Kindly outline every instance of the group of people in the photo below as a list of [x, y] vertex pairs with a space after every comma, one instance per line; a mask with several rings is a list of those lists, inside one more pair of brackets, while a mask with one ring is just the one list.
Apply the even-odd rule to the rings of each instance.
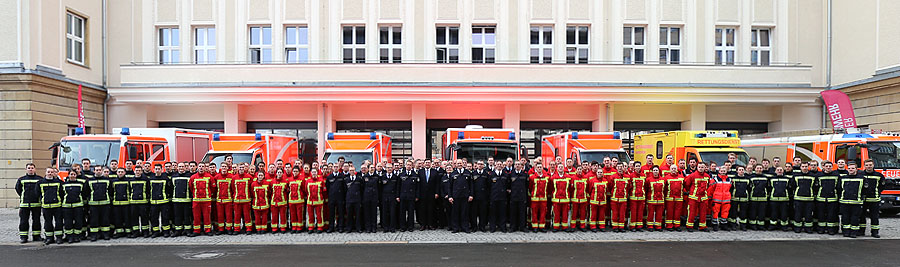
[[[74, 165], [62, 179], [55, 168], [47, 168], [44, 177], [38, 176], [34, 164], [26, 164], [26, 174], [17, 180], [15, 188], [20, 197], [20, 239], [28, 243], [30, 218], [32, 240], [46, 244], [129, 237], [163, 237], [230, 234], [353, 232], [389, 232], [418, 230], [447, 229], [453, 232], [492, 231], [647, 231], [767, 230], [780, 230], [834, 235], [840, 231], [849, 238], [864, 234], [867, 216], [872, 237], [879, 237], [878, 213], [884, 177], [873, 169], [873, 162], [867, 159], [860, 170], [856, 162], [806, 162], [796, 157], [789, 163], [751, 158], [745, 166], [732, 154], [720, 167], [714, 162], [699, 162], [694, 158], [675, 161], [670, 154], [658, 166], [648, 154], [645, 161], [620, 162], [618, 158], [604, 158], [602, 162], [575, 162], [571, 159], [541, 160], [494, 160], [470, 162], [463, 160], [410, 160], [394, 162], [364, 162], [358, 165], [340, 158], [336, 162], [288, 163], [279, 160], [270, 164], [235, 163], [228, 155], [218, 169], [216, 163], [172, 162], [152, 165], [148, 162], [126, 161], [121, 168], [114, 159], [108, 166], [92, 166], [88, 159]], [[41, 237], [41, 215], [45, 229]]]

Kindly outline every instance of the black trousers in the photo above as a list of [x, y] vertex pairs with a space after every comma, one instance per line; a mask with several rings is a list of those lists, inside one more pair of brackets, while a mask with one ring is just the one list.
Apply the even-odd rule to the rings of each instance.
[[470, 230], [469, 225], [469, 220], [468, 209], [469, 203], [467, 197], [463, 197], [459, 198], [454, 198], [454, 203], [451, 204], [451, 211], [449, 224], [449, 228], [453, 231], [462, 231], [467, 232]]
[[115, 228], [115, 233], [129, 233], [133, 230], [131, 228], [130, 209], [130, 205], [112, 205], [112, 223]]
[[174, 230], [178, 231], [185, 230], [192, 230], [193, 225], [192, 214], [192, 203], [188, 202], [173, 202], [173, 210], [174, 214], [172, 218], [173, 218], [173, 226]]
[[377, 224], [377, 202], [371, 201], [363, 202], [362, 207], [362, 218], [364, 229], [368, 231], [375, 231]]
[[414, 226], [415, 222], [415, 200], [412, 199], [408, 200], [400, 199], [400, 218], [399, 220], [401, 229], [412, 230]]
[[105, 232], [109, 232], [111, 227], [110, 221], [110, 217], [111, 209], [110, 205], [91, 205], [90, 208], [89, 220], [90, 224], [90, 232], [93, 233]]
[[417, 214], [419, 222], [423, 227], [432, 227], [436, 226], [436, 220], [435, 216], [436, 212], [436, 203], [441, 199], [434, 199], [433, 195], [428, 197], [427, 195], [419, 199], [417, 210]]
[[794, 227], [800, 227], [811, 228], [813, 225], [813, 211], [816, 204], [812, 201], [794, 201], [794, 210], [793, 208], [794, 216]]
[[506, 231], [507, 211], [507, 201], [503, 200], [499, 201], [492, 201], [490, 206], [491, 220], [491, 230], [493, 231], [497, 230]]
[[839, 226], [838, 218], [838, 214], [839, 208], [838, 202], [816, 202], [816, 213], [818, 220], [818, 226], [821, 228], [830, 228]]
[[781, 226], [787, 226], [789, 222], [788, 220], [789, 216], [788, 217], [789, 202], [785, 201], [770, 201], [769, 204], [771, 208], [770, 222], [770, 226], [776, 225], [780, 223]]
[[20, 207], [19, 210], [19, 233], [20, 237], [27, 238], [29, 231], [29, 219], [31, 219], [31, 234], [35, 237], [41, 237], [41, 207]]
[[131, 204], [131, 215], [132, 231], [150, 231], [150, 213], [149, 204]]
[[513, 230], [518, 230], [525, 231], [530, 227], [528, 227], [526, 218], [527, 216], [527, 201], [510, 201], [510, 205], [509, 209], [510, 215], [510, 228]]
[[397, 203], [395, 198], [384, 198], [381, 203], [381, 215], [382, 219], [381, 223], [384, 230], [387, 231], [393, 231], [397, 229], [398, 225], [397, 218], [398, 220], [397, 207]]
[[73, 207], [69, 208], [63, 208], [64, 228], [64, 232], [67, 236], [70, 235], [81, 235], [84, 224], [84, 211], [83, 207]]
[[328, 220], [330, 225], [330, 229], [336, 230], [343, 229], [345, 222], [345, 203], [340, 202], [330, 201], [328, 205], [330, 213], [328, 216]]
[[44, 233], [45, 237], [51, 238], [54, 236], [61, 238], [63, 234], [63, 216], [62, 218], [61, 208], [43, 208], [42, 213], [44, 220]]
[[860, 218], [862, 213], [863, 205], [853, 204], [840, 204], [841, 224], [844, 231], [856, 230], [860, 230]]
[[488, 225], [489, 219], [489, 201], [485, 199], [474, 199], [471, 203], [469, 212], [470, 214], [470, 225], [473, 227], [477, 227], [478, 230], [484, 231]]
[[880, 230], [879, 220], [880, 216], [880, 202], [864, 202], [863, 207], [862, 215], [860, 219], [861, 228], [865, 230], [866, 224], [866, 218], [868, 218], [870, 222], [869, 222], [871, 230]]
[[170, 227], [172, 223], [170, 216], [171, 212], [169, 203], [163, 204], [150, 204], [150, 220], [151, 230], [155, 232], [163, 231], [167, 231], [171, 229]]
[[437, 204], [439, 211], [437, 214], [440, 222], [438, 226], [442, 228], [445, 227], [449, 227], [449, 220], [450, 214], [452, 210], [452, 206], [449, 202], [449, 198], [441, 198]]
[[749, 205], [749, 212], [750, 224], [752, 225], [754, 224], [760, 226], [764, 226], [766, 223], [766, 218], [767, 202], [757, 201], [751, 201]]
[[729, 217], [731, 217], [727, 220], [731, 223], [747, 224], [749, 219], [748, 215], [749, 211], [749, 202], [743, 201], [732, 201], [729, 213]]
[[362, 231], [362, 203], [347, 203], [346, 208], [347, 214], [345, 223], [344, 228], [347, 231], [355, 230], [356, 231]]

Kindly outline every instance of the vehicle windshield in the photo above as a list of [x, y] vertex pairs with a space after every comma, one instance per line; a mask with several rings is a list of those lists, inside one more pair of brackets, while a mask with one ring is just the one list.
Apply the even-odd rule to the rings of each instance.
[[360, 166], [363, 162], [367, 160], [372, 162], [373, 158], [373, 152], [326, 152], [324, 155], [324, 159], [329, 163], [337, 163], [339, 158], [343, 157], [345, 162], [352, 162], [352, 164], [358, 171]]
[[204, 156], [202, 162], [210, 163], [214, 163], [218, 166], [221, 166], [221, 163], [224, 162], [225, 158], [229, 155], [233, 156], [233, 163], [237, 164], [238, 163], [251, 163], [252, 155], [251, 153], [209, 153]]
[[895, 141], [893, 142], [872, 142], [868, 143], [868, 157], [873, 160], [875, 169], [893, 169], [900, 168], [900, 141]]
[[457, 159], [466, 159], [470, 162], [475, 162], [479, 160], [487, 160], [491, 158], [502, 160], [509, 158], [517, 159], [517, 151], [518, 149], [516, 145], [512, 143], [459, 143], [459, 149], [456, 150], [457, 154]]
[[584, 162], [582, 161], [595, 162], [602, 163], [604, 158], [607, 157], [614, 158], [618, 158], [620, 162], [629, 162], [630, 158], [627, 153], [620, 151], [582, 151], [578, 160]]
[[86, 158], [91, 160], [91, 165], [96, 166], [100, 165], [105, 166], [112, 160], [118, 160], [120, 151], [119, 149], [120, 141], [77, 141], [61, 141], [59, 148], [58, 166], [60, 171], [70, 171], [72, 164], [80, 164], [82, 159]]
[[720, 152], [699, 152], [702, 161], [709, 163], [714, 162], [719, 165], [721, 165], [728, 160], [728, 153], [736, 153], [736, 161], [739, 165], [746, 166], [749, 160], [749, 156], [744, 152], [739, 152], [724, 151]]

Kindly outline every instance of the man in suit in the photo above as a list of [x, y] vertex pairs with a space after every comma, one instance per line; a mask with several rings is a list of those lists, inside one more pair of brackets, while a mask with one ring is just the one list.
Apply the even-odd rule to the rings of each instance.
[[424, 160], [424, 168], [419, 171], [419, 206], [417, 210], [419, 213], [421, 228], [420, 230], [432, 229], [436, 228], [435, 214], [437, 201], [439, 200], [438, 190], [440, 182], [439, 174], [437, 169], [433, 168], [431, 160]]

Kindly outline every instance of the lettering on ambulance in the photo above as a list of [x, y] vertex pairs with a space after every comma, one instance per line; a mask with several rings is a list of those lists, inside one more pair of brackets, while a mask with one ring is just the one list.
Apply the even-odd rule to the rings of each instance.
[[695, 139], [695, 143], [698, 145], [740, 145], [740, 140], [738, 139]]
[[882, 170], [881, 173], [887, 178], [900, 178], [900, 170], [896, 170], [896, 169], [894, 170]]

